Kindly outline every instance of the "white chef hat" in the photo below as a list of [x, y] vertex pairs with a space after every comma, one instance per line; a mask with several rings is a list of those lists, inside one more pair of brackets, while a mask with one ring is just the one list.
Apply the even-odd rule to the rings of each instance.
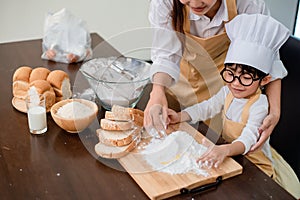
[[225, 64], [228, 63], [235, 63], [248, 65], [260, 70], [268, 74], [269, 73], [273, 76], [286, 76], [286, 71], [282, 63], [279, 59], [279, 49], [289, 37], [289, 30], [283, 25], [277, 21], [272, 17], [260, 14], [242, 14], [237, 16], [229, 22], [225, 24], [225, 28], [228, 36], [231, 41], [225, 60]]

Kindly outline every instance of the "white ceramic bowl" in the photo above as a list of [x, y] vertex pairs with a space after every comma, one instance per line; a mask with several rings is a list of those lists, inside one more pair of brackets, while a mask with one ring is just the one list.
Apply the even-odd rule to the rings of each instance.
[[80, 70], [84, 76], [88, 81], [91, 87], [94, 91], [99, 99], [102, 106], [107, 110], [111, 110], [111, 108], [114, 104], [126, 107], [135, 107], [141, 97], [143, 93], [144, 89], [151, 79], [149, 77], [150, 75], [149, 71], [151, 66], [152, 65], [144, 61], [132, 58], [124, 57], [110, 57], [108, 58], [99, 58], [91, 60], [85, 63], [81, 66]]
[[[59, 127], [70, 133], [77, 133], [82, 131], [89, 126], [92, 122], [97, 116], [98, 111], [98, 107], [97, 104], [91, 101], [83, 99], [67, 99], [58, 102], [51, 107], [51, 115], [53, 119]], [[79, 117], [81, 116], [75, 114], [74, 118], [70, 117], [66, 117], [64, 114], [63, 116], [58, 114], [58, 110], [63, 106], [71, 102], [76, 102], [74, 101], [81, 103], [90, 108], [90, 114], [86, 115], [83, 116], [85, 117]], [[74, 108], [75, 112], [76, 108]]]

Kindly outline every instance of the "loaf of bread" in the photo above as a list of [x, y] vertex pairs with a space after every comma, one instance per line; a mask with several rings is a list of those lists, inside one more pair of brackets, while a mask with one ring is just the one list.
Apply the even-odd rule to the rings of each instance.
[[13, 87], [12, 85], [13, 91], [13, 96], [21, 99], [25, 99], [26, 98], [29, 87], [29, 81], [30, 75], [32, 71], [32, 68], [28, 66], [21, 66], [14, 72], [13, 79]]
[[100, 142], [96, 144], [94, 149], [97, 154], [98, 155], [105, 158], [120, 158], [124, 156], [125, 156], [137, 146], [140, 141], [140, 135], [139, 135], [127, 145], [123, 146], [111, 146]]
[[129, 144], [130, 143], [137, 137], [141, 134], [141, 127], [134, 127], [133, 129], [124, 131], [110, 131], [102, 129], [97, 129], [96, 132], [100, 142], [107, 145], [112, 146], [124, 146]]
[[71, 86], [69, 77], [67, 73], [61, 70], [55, 70], [50, 72], [47, 78], [47, 80], [51, 85], [53, 88], [55, 92], [56, 98], [56, 102], [66, 99], [69, 99], [72, 95]]
[[96, 130], [97, 135], [99, 139], [99, 143], [95, 146], [95, 150], [98, 155], [102, 157], [109, 158], [118, 158], [122, 157], [126, 155], [133, 149], [137, 146], [140, 141], [143, 124], [144, 115], [143, 111], [137, 109], [131, 108], [115, 105], [113, 105], [111, 111], [105, 111], [105, 118], [100, 120], [100, 124], [101, 128]]
[[103, 119], [100, 120], [100, 125], [102, 129], [112, 131], [123, 131], [130, 130], [134, 128], [134, 124], [133, 121], [119, 121], [111, 120], [103, 118]]
[[34, 68], [31, 72], [29, 78], [29, 83], [30, 83], [36, 80], [47, 80], [47, 78], [50, 72], [50, 70], [44, 67], [36, 67], [38, 68]]
[[46, 110], [49, 110], [55, 102], [55, 93], [52, 87], [48, 81], [44, 80], [35, 80], [29, 84], [29, 88], [28, 93], [33, 94], [44, 94], [46, 100], [45, 105], [46, 103]]

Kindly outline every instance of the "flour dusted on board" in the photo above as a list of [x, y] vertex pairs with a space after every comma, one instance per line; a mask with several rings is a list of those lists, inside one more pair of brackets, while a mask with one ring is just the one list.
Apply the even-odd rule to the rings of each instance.
[[167, 173], [172, 174], [182, 174], [191, 172], [199, 175], [208, 176], [206, 169], [201, 169], [196, 161], [207, 149], [206, 147], [198, 143], [192, 136], [187, 133], [183, 131], [176, 131], [169, 135], [163, 140], [157, 139], [152, 139], [142, 152], [144, 158], [153, 170]]

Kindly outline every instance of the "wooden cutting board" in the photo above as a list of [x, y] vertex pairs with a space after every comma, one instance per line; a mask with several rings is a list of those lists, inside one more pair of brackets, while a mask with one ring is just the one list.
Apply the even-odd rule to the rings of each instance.
[[[242, 166], [237, 163], [236, 161], [231, 158], [227, 158], [217, 169], [213, 168], [207, 170], [209, 176], [198, 175], [194, 173], [178, 174], [172, 175], [167, 173], [156, 171], [151, 170], [151, 168], [138, 152], [138, 147], [134, 151], [126, 156], [119, 159], [120, 164], [122, 165], [136, 182], [147, 195], [151, 199], [163, 199], [180, 194], [180, 189], [185, 188], [190, 189], [205, 185], [211, 183], [216, 182], [217, 177], [222, 176], [223, 180], [237, 175], [242, 173]], [[196, 141], [200, 142], [204, 136], [199, 132], [187, 123], [184, 122], [172, 127], [174, 131], [177, 130], [185, 131], [194, 137]], [[142, 140], [140, 144], [145, 143]]]

